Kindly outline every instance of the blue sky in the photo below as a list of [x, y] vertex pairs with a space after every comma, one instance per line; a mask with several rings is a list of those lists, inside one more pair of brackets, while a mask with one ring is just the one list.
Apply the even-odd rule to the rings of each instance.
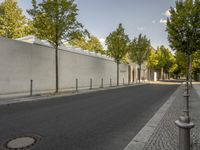
[[[156, 48], [157, 46], [164, 45], [168, 47], [167, 33], [165, 31], [165, 21], [168, 15], [167, 11], [171, 6], [174, 7], [175, 5], [175, 0], [75, 0], [78, 6], [79, 12], [78, 19], [85, 27], [92, 34], [96, 36], [103, 41], [108, 35], [108, 34], [116, 29], [119, 23], [122, 23], [127, 33], [131, 39], [134, 37], [138, 36], [139, 33], [145, 34], [151, 41], [152, 46]], [[17, 0], [20, 7], [23, 8], [25, 15], [26, 14], [25, 10], [31, 8], [31, 0]]]

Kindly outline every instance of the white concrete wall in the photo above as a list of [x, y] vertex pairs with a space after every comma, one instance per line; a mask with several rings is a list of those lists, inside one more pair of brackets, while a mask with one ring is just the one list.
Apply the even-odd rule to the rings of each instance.
[[[0, 38], [0, 95], [8, 94], [21, 93], [28, 93], [30, 90], [30, 80], [33, 79], [33, 92], [36, 93], [55, 91], [55, 50], [48, 46], [27, 43], [4, 38]], [[71, 48], [61, 48], [58, 53], [59, 59], [59, 85], [60, 91], [67, 90], [75, 90], [75, 83], [76, 77], [79, 81], [79, 87], [84, 88], [89, 88], [90, 82], [91, 77], [93, 81], [93, 86], [97, 87], [101, 87], [101, 78], [103, 78], [106, 85], [109, 86], [110, 82], [110, 78], [112, 78], [112, 84], [116, 86], [116, 73], [117, 67], [115, 62], [109, 58], [85, 52]], [[128, 83], [128, 65], [122, 64], [120, 66], [120, 82], [122, 85], [124, 77], [125, 83]]]

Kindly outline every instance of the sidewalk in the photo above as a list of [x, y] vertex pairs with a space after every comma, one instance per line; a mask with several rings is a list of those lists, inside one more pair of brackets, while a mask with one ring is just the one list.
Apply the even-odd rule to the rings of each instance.
[[30, 96], [16, 96], [0, 97], [0, 106], [3, 105], [15, 104], [16, 103], [28, 102], [41, 100], [45, 100], [49, 99], [62, 97], [66, 96], [70, 96], [74, 95], [87, 93], [99, 91], [108, 90], [116, 89], [120, 88], [124, 88], [132, 86], [140, 86], [145, 85], [150, 83], [142, 83], [140, 84], [128, 84], [116, 86], [109, 86], [101, 88], [85, 89], [81, 89], [77, 91], [69, 91], [57, 93], [58, 94], [53, 93], [41, 94]]
[[[179, 88], [168, 101], [160, 109], [155, 115], [147, 124], [129, 144], [125, 149], [126, 150], [178, 150], [178, 128], [175, 124], [175, 122], [183, 113], [184, 101], [183, 94], [185, 86], [183, 85], [179, 87]], [[191, 94], [190, 101], [190, 115], [192, 120], [195, 124], [195, 128], [191, 130], [191, 135], [192, 149], [190, 150], [200, 150], [200, 83], [199, 85], [195, 84], [193, 87]], [[170, 105], [168, 108], [166, 107]], [[157, 124], [154, 123], [157, 122]], [[162, 119], [157, 119], [160, 118]]]

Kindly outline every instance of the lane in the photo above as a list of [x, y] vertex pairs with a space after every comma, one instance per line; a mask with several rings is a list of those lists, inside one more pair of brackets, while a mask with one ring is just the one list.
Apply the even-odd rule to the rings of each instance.
[[90, 93], [59, 98], [51, 99], [43, 101], [23, 103], [0, 107], [0, 142], [2, 143], [6, 140], [17, 136], [37, 134], [43, 138], [35, 149], [40, 150], [122, 150], [131, 140], [153, 115], [159, 108], [169, 97], [176, 89], [179, 85], [144, 85], [142, 86], [128, 87], [124, 88]]

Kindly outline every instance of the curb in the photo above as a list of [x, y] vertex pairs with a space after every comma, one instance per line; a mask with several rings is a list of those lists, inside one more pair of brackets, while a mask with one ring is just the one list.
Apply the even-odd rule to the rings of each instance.
[[31, 97], [24, 97], [9, 99], [1, 101], [0, 99], [0, 106], [6, 105], [17, 104], [17, 103], [30, 102], [44, 100], [49, 100], [49, 99], [65, 97], [77, 95], [90, 93], [95, 92], [111, 90], [123, 88], [133, 87], [135, 86], [139, 86], [148, 85], [148, 83], [144, 84], [135, 84], [125, 85], [109, 87], [95, 89], [89, 90], [81, 90], [77, 92], [74, 91], [66, 94], [66, 93], [61, 95], [49, 96], [41, 96], [33, 97], [35, 96]]
[[139, 132], [132, 140], [124, 149], [125, 150], [142, 150], [152, 135], [156, 128], [159, 124], [162, 119], [166, 113], [169, 107], [171, 106], [177, 95], [181, 89], [182, 86], [179, 86], [176, 91], [172, 94], [165, 104], [162, 105], [162, 106], [156, 113], [148, 122]]
[[198, 96], [200, 97], [200, 93], [197, 91], [200, 91], [200, 84], [193, 84], [193, 86]]

